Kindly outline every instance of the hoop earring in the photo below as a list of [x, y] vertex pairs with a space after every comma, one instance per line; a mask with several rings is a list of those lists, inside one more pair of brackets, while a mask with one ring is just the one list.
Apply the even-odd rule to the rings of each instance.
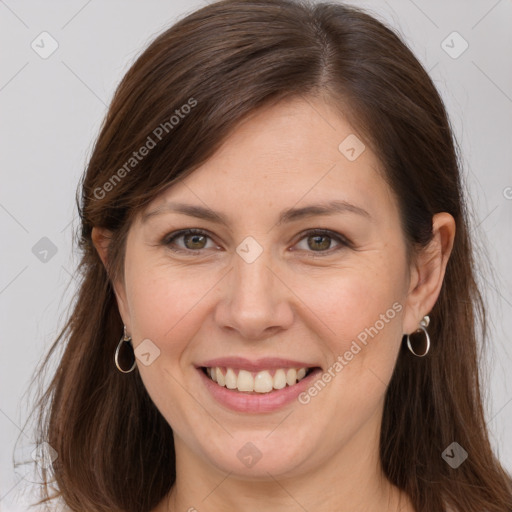
[[416, 353], [412, 347], [409, 334], [407, 334], [407, 346], [411, 353], [418, 357], [423, 357], [427, 355], [430, 349], [430, 338], [428, 333], [427, 328], [430, 322], [430, 318], [426, 314], [420, 322], [419, 328], [414, 332], [420, 332], [421, 330], [425, 333], [426, 346], [425, 353], [421, 354]]
[[[126, 325], [124, 328], [123, 335], [117, 346], [114, 357], [114, 361], [117, 368], [121, 373], [129, 373], [134, 370], [136, 366], [136, 362], [135, 357], [131, 343], [131, 337], [127, 336], [126, 329]], [[119, 356], [121, 351], [124, 346], [125, 355], [128, 350], [130, 353], [130, 360], [132, 357], [133, 362], [128, 370], [124, 370], [119, 363]], [[122, 359], [127, 360], [126, 356], [121, 358]]]

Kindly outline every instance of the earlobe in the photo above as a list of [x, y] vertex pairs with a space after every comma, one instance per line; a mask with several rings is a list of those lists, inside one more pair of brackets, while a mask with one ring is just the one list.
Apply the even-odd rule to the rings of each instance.
[[447, 265], [453, 246], [455, 235], [455, 221], [451, 215], [446, 212], [442, 212], [434, 215], [432, 223], [433, 236], [429, 244], [416, 255], [414, 268], [412, 270], [415, 276], [407, 299], [406, 315], [404, 319], [404, 333], [407, 334], [416, 331], [422, 318], [430, 313], [438, 298], [445, 275]]

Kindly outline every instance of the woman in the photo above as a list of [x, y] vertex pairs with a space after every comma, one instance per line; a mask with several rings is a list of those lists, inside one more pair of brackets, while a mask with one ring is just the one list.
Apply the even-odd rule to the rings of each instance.
[[83, 179], [81, 201], [82, 280], [73, 314], [58, 341], [67, 343], [57, 372], [41, 402], [41, 436], [57, 453], [46, 481], [69, 509], [79, 511], [367, 511], [473, 511], [504, 512], [512, 509], [512, 481], [491, 451], [479, 389], [476, 322], [486, 318], [476, 283], [465, 206], [454, 143], [444, 106], [429, 76], [394, 32], [360, 10], [333, 3], [315, 5], [285, 0], [223, 0], [192, 13], [159, 36], [135, 62], [117, 89]]

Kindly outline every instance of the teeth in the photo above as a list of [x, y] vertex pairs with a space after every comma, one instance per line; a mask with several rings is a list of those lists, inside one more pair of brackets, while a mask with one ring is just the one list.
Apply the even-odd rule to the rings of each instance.
[[285, 387], [287, 383], [285, 371], [282, 369], [278, 369], [275, 374], [274, 376], [273, 383], [273, 387], [276, 389], [281, 389]]
[[292, 368], [286, 369], [277, 369], [272, 377], [271, 371], [264, 370], [255, 373], [245, 370], [238, 370], [238, 376], [234, 369], [228, 368], [213, 367], [206, 370], [207, 375], [221, 386], [231, 389], [246, 392], [268, 393], [274, 389], [279, 390], [287, 386], [292, 386], [305, 377], [307, 373], [307, 368], [302, 368], [296, 369]]
[[234, 371], [230, 368], [228, 368], [225, 377], [225, 386], [229, 389], [236, 389], [237, 387], [237, 377]]
[[217, 368], [216, 371], [216, 379], [217, 383], [221, 386], [224, 386], [225, 384], [225, 378], [220, 368]]
[[273, 387], [273, 379], [268, 371], [262, 371], [258, 372], [254, 380], [254, 391], [261, 393], [266, 393], [272, 391]]
[[290, 386], [296, 383], [297, 379], [297, 371], [294, 369], [288, 369], [286, 373], [286, 380], [288, 385]]
[[237, 386], [238, 391], [254, 391], [254, 378], [250, 372], [244, 370], [240, 370], [238, 375]]

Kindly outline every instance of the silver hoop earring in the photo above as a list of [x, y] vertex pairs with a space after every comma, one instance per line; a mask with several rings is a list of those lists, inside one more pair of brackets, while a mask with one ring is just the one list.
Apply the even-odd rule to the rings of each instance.
[[[135, 357], [131, 343], [132, 339], [128, 335], [127, 337], [126, 326], [124, 326], [123, 336], [119, 342], [115, 352], [114, 359], [115, 364], [118, 370], [123, 373], [129, 373], [133, 371], [136, 366], [136, 362]], [[131, 364], [131, 367], [127, 370], [121, 366], [119, 360], [121, 354], [121, 359], [126, 363]], [[133, 363], [128, 362], [133, 359]], [[125, 354], [129, 353], [128, 358]]]
[[427, 328], [430, 322], [430, 319], [428, 315], [425, 315], [421, 321], [418, 330], [415, 332], [420, 332], [421, 330], [425, 333], [426, 346], [425, 350], [423, 354], [416, 353], [412, 347], [409, 333], [407, 336], [407, 345], [411, 353], [418, 357], [423, 357], [427, 355], [430, 349], [430, 338], [428, 333]]

